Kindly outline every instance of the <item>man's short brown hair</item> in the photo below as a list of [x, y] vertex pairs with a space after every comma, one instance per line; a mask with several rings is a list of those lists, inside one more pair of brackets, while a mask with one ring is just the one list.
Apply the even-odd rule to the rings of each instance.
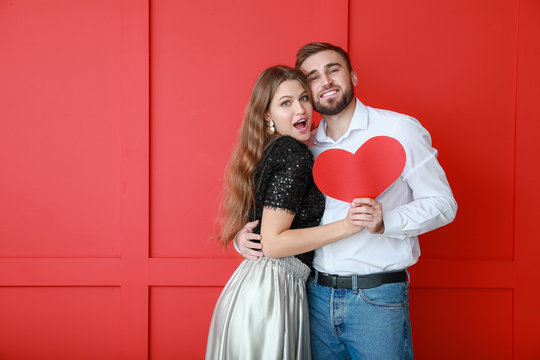
[[296, 58], [295, 68], [299, 70], [304, 61], [309, 57], [319, 52], [327, 50], [331, 50], [336, 52], [341, 55], [344, 59], [347, 65], [348, 70], [351, 71], [352, 69], [351, 63], [348, 54], [341, 48], [337, 46], [328, 43], [320, 42], [315, 42], [313, 43], [309, 43], [300, 48], [297, 53]]

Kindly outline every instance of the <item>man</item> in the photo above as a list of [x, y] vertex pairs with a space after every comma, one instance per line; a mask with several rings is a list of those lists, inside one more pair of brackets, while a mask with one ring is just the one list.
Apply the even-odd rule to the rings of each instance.
[[[375, 136], [389, 136], [398, 140], [405, 149], [407, 160], [401, 176], [375, 200], [370, 198], [367, 204], [378, 210], [375, 223], [355, 235], [316, 250], [313, 265], [314, 270], [306, 285], [310, 310], [313, 359], [411, 359], [413, 355], [408, 303], [408, 280], [406, 269], [417, 262], [420, 252], [417, 235], [430, 231], [454, 221], [457, 206], [443, 170], [436, 159], [437, 151], [432, 148], [429, 133], [413, 118], [394, 112], [367, 107], [354, 97], [354, 87], [359, 81], [347, 54], [341, 48], [325, 43], [310, 43], [301, 48], [297, 55], [296, 66], [306, 75], [311, 87], [314, 107], [323, 117], [318, 129], [314, 131], [311, 149], [316, 157], [327, 149], [343, 149], [353, 153], [369, 139]], [[238, 249], [247, 258], [254, 259], [261, 255], [261, 245], [251, 241], [261, 239], [250, 231], [255, 223], [249, 223], [237, 236]], [[326, 206], [321, 225], [346, 217], [349, 204], [326, 196]]]

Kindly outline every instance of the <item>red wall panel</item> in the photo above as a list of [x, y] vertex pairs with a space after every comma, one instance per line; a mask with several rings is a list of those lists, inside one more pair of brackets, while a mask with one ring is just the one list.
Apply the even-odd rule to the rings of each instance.
[[119, 252], [118, 236], [115, 231], [115, 219], [118, 215], [119, 175], [116, 169], [120, 160], [120, 147], [118, 141], [118, 108], [124, 100], [118, 88], [119, 58], [122, 48], [118, 46], [122, 39], [122, 23], [117, 21], [116, 5], [108, 1], [101, 1], [90, 4], [76, 4], [70, 1], [58, 1], [54, 12], [46, 2], [21, 2], [3, 3], [0, 18], [3, 49], [1, 73], [4, 84], [0, 104], [4, 121], [1, 122], [2, 146], [0, 161], [3, 165], [3, 175], [0, 183], [5, 192], [5, 203], [18, 205], [2, 207], [0, 226], [6, 237], [0, 244], [0, 252], [5, 256], [117, 256]]
[[148, 254], [148, 5], [146, 1], [60, 1], [49, 2], [25, 0], [0, 3], [0, 41], [2, 48], [0, 59], [0, 161], [2, 165], [0, 183], [0, 359], [54, 358], [59, 359], [128, 359], [147, 358], [147, 288], [139, 285], [141, 262]]
[[[225, 164], [231, 152], [251, 89], [259, 73], [265, 68], [279, 63], [293, 65], [297, 49], [303, 44], [314, 39], [322, 39], [342, 43], [346, 37], [336, 38], [336, 28], [325, 37], [320, 37], [320, 24], [311, 20], [323, 16], [326, 7], [320, 3], [306, 0], [293, 2], [281, 0], [269, 2], [237, 1], [233, 6], [228, 2], [211, 1], [193, 2], [161, 1], [152, 3], [151, 54], [152, 58], [151, 79], [151, 168], [151, 253], [153, 257], [193, 257], [224, 256], [212, 239], [214, 220], [219, 201]], [[335, 3], [336, 9], [346, 9], [344, 0]], [[338, 27], [345, 30], [346, 21]], [[346, 13], [342, 12], [340, 17], [346, 20]]]
[[[416, 339], [419, 346], [415, 346], [415, 358], [426, 359], [450, 360], [458, 358], [465, 359], [512, 359], [512, 325], [512, 315], [513, 293], [511, 289], [414, 288], [411, 292], [412, 305], [411, 312], [413, 335], [413, 346]], [[429, 338], [424, 337], [429, 332]]]
[[533, 0], [520, 0], [520, 14], [517, 91], [516, 123], [516, 161], [515, 166], [516, 182], [515, 193], [515, 255], [517, 274], [516, 281], [518, 285], [516, 292], [514, 316], [514, 359], [536, 359], [540, 357], [540, 332], [536, 330], [540, 321], [540, 310], [538, 306], [540, 275], [538, 268], [538, 254], [540, 254], [540, 244], [536, 225], [540, 216], [538, 205], [540, 201], [540, 192], [537, 185], [540, 172], [538, 161], [540, 150], [538, 138], [540, 131], [540, 108], [537, 103], [540, 96], [540, 29], [540, 2]]
[[439, 159], [446, 171], [459, 205], [457, 218], [452, 225], [421, 236], [422, 256], [419, 263], [411, 268], [412, 279], [411, 306], [415, 352], [418, 358], [498, 358], [535, 359], [540, 355], [539, 338], [531, 319], [539, 319], [531, 300], [540, 294], [534, 285], [540, 280], [539, 272], [533, 269], [533, 254], [539, 253], [531, 225], [537, 211], [533, 204], [538, 192], [532, 183], [539, 173], [534, 164], [538, 149], [533, 139], [537, 125], [529, 119], [538, 118], [537, 106], [539, 75], [537, 68], [539, 51], [538, 4], [534, 1], [463, 1], [433, 2], [418, 0], [406, 2], [386, 0], [375, 2], [349, 2], [349, 50], [360, 80], [358, 92], [366, 104], [406, 113], [418, 118], [431, 133], [434, 145], [440, 152]]
[[2, 303], [0, 311], [0, 359], [66, 359], [120, 359], [120, 349], [120, 289], [116, 287], [0, 287], [0, 296]]
[[152, 287], [150, 293], [150, 329], [149, 356], [152, 360], [173, 359], [204, 359], [208, 329], [214, 307], [222, 288], [218, 287], [186, 287]]
[[[440, 153], [439, 159], [446, 171], [459, 206], [458, 216], [452, 225], [424, 236], [421, 244], [424, 256], [441, 258], [498, 259], [511, 259], [513, 255], [512, 228], [513, 204], [514, 128], [517, 33], [517, 3], [510, 1], [466, 0], [438, 2], [419, 0], [404, 2], [389, 0], [370, 2], [351, 2], [350, 41], [350, 52], [360, 79], [358, 93], [367, 104], [408, 114], [419, 119], [432, 135], [433, 145]], [[501, 219], [495, 227], [491, 225], [494, 218]]]

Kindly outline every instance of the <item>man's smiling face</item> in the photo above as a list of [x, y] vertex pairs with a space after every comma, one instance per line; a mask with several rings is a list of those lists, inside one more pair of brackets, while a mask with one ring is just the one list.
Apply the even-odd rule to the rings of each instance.
[[310, 84], [313, 96], [313, 103], [315, 110], [324, 115], [334, 115], [339, 113], [345, 109], [351, 102], [354, 98], [354, 87], [358, 82], [356, 73], [347, 68], [346, 62], [340, 54], [332, 50], [324, 50], [310, 56], [304, 61], [300, 67], [301, 71], [305, 74]]

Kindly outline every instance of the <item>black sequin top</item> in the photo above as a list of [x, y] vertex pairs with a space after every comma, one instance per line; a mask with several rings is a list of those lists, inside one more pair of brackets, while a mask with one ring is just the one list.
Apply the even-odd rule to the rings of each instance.
[[[290, 228], [294, 229], [318, 226], [324, 211], [325, 199], [314, 183], [312, 172], [313, 164], [313, 156], [306, 145], [289, 136], [281, 136], [268, 145], [263, 154], [254, 173], [255, 199], [255, 209], [250, 209], [250, 221], [262, 218], [263, 207], [277, 208], [285, 210], [295, 215]], [[311, 268], [313, 259], [313, 251], [295, 256]], [[260, 222], [253, 232], [260, 234]]]

